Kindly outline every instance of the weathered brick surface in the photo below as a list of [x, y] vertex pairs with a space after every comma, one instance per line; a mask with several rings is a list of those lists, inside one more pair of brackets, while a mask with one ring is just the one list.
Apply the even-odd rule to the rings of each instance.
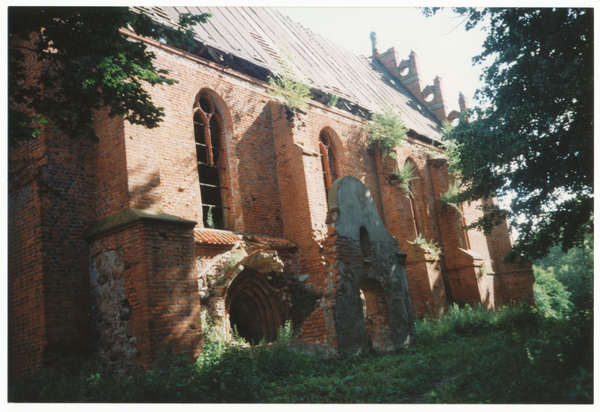
[[8, 315], [9, 357], [15, 373], [28, 373], [40, 367], [42, 360], [42, 351], [47, 341], [45, 315], [44, 279], [41, 220], [41, 204], [37, 179], [39, 167], [33, 159], [39, 159], [40, 163], [45, 149], [41, 139], [13, 153], [10, 165], [11, 183], [9, 187], [8, 258], [9, 279], [8, 286]]
[[[42, 127], [42, 135], [34, 141], [23, 144], [18, 149], [11, 149], [9, 160], [9, 337], [11, 373], [23, 374], [43, 365], [75, 366], [85, 360], [91, 353], [89, 265], [85, 235], [96, 218], [95, 207], [96, 191], [92, 144], [68, 139], [50, 122]], [[44, 62], [39, 61], [30, 54], [26, 54], [25, 65], [28, 72], [34, 74], [44, 69]]]
[[[9, 284], [11, 289], [9, 301], [12, 325], [18, 328], [12, 336], [21, 336], [24, 320], [43, 322], [35, 327], [35, 332], [27, 331], [22, 340], [42, 338], [42, 359], [36, 349], [28, 349], [37, 365], [41, 362], [47, 365], [64, 364], [67, 359], [83, 361], [91, 352], [89, 264], [85, 236], [95, 218], [95, 193], [93, 160], [91, 144], [72, 141], [59, 134], [50, 123], [44, 129], [44, 135], [35, 142], [14, 150], [11, 162], [13, 169], [9, 199], [9, 250], [11, 254], [9, 271], [11, 275]], [[15, 340], [11, 344], [17, 358], [17, 353], [27, 349]], [[25, 305], [23, 299], [29, 299]]]
[[[318, 137], [324, 130], [330, 138], [338, 177], [353, 175], [367, 187], [383, 222], [407, 256], [406, 271], [414, 316], [441, 314], [451, 302], [485, 304], [490, 307], [532, 295], [531, 271], [501, 262], [510, 248], [508, 228], [502, 224], [489, 236], [461, 228], [481, 215], [476, 203], [464, 206], [464, 217], [438, 200], [451, 183], [442, 151], [412, 136], [396, 152], [398, 160], [381, 159], [377, 151], [369, 151], [363, 120], [341, 110], [312, 102], [306, 110], [291, 113], [270, 98], [267, 84], [156, 42], [150, 42], [159, 66], [168, 68], [179, 82], [171, 86], [147, 87], [156, 105], [165, 108], [165, 121], [156, 129], [147, 129], [107, 117], [105, 110], [95, 114], [95, 126], [101, 142], [95, 146], [66, 139], [47, 125], [42, 138], [11, 151], [9, 278], [10, 356], [16, 373], [26, 373], [39, 367], [51, 348], [80, 348], [83, 352], [92, 345], [89, 274], [91, 259], [108, 250], [123, 250], [125, 258], [125, 295], [132, 308], [131, 332], [126, 339], [137, 338], [138, 362], [148, 367], [168, 340], [191, 355], [197, 355], [201, 344], [199, 260], [208, 264], [229, 252], [232, 246], [194, 244], [191, 228], [143, 222], [117, 228], [94, 239], [84, 239], [95, 222], [131, 208], [162, 212], [203, 224], [193, 120], [195, 102], [205, 95], [214, 105], [222, 125], [218, 136], [223, 150], [220, 176], [221, 196], [226, 207], [226, 227], [241, 233], [283, 238], [295, 243], [298, 248], [284, 251], [285, 272], [322, 296], [312, 314], [302, 321], [302, 338], [308, 342], [337, 347], [334, 310], [340, 260], [356, 258], [323, 251], [335, 247], [328, 235], [328, 204]], [[411, 183], [412, 199], [389, 174], [409, 161], [415, 165], [418, 179]], [[443, 252], [438, 258], [411, 243], [419, 235], [442, 246]], [[384, 331], [385, 312], [381, 307], [373, 320], [376, 330]], [[369, 302], [379, 302], [376, 287], [371, 287]], [[225, 310], [227, 288], [223, 288], [221, 307]], [[257, 247], [248, 252], [270, 249]]]
[[139, 356], [136, 360], [140, 365], [148, 367], [155, 361], [158, 352], [163, 351], [167, 342], [171, 342], [173, 348], [177, 353], [183, 351], [189, 356], [199, 355], [202, 336], [200, 318], [200, 301], [198, 293], [195, 248], [191, 227], [180, 227], [162, 223], [151, 223], [140, 221], [119, 230], [112, 231], [93, 240], [90, 246], [90, 256], [92, 260], [102, 251], [123, 249], [125, 268], [123, 276], [125, 280], [125, 297], [131, 306], [132, 331], [125, 339], [136, 338]]

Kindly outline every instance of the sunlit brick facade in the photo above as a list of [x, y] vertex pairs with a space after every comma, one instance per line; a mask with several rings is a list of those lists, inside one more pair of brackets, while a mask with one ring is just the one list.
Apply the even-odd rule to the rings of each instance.
[[[157, 129], [146, 129], [96, 112], [95, 125], [100, 144], [71, 141], [48, 124], [40, 138], [10, 151], [9, 222], [9, 324], [11, 371], [23, 375], [42, 366], [74, 362], [99, 353], [115, 371], [125, 371], [133, 362], [148, 367], [168, 342], [192, 358], [202, 350], [202, 312], [230, 333], [233, 326], [249, 340], [272, 339], [285, 320], [292, 320], [301, 340], [335, 350], [339, 344], [339, 259], [371, 267], [363, 237], [363, 255], [349, 256], [354, 247], [336, 233], [327, 178], [352, 176], [364, 185], [382, 223], [399, 247], [398, 263], [405, 271], [412, 317], [435, 316], [445, 311], [451, 303], [483, 304], [490, 308], [532, 296], [533, 277], [529, 268], [507, 265], [502, 260], [511, 246], [507, 224], [497, 227], [491, 236], [462, 228], [482, 215], [476, 204], [463, 205], [463, 215], [438, 200], [453, 182], [442, 147], [432, 139], [412, 131], [394, 160], [370, 149], [364, 119], [342, 109], [312, 100], [307, 108], [292, 113], [269, 96], [269, 85], [264, 81], [160, 43], [145, 39], [156, 56], [156, 66], [168, 68], [177, 85], [147, 87], [156, 106], [165, 107], [166, 118]], [[386, 325], [395, 316], [386, 305], [394, 298], [374, 273], [356, 281], [365, 303], [363, 328], [371, 344], [383, 350], [398, 349]], [[411, 184], [412, 199], [390, 174], [409, 161], [414, 164], [418, 179]], [[315, 294], [310, 313], [300, 313], [294, 297], [300, 287]], [[444, 252], [439, 255], [413, 241], [419, 236], [437, 242]], [[392, 69], [389, 57], [383, 66]]]

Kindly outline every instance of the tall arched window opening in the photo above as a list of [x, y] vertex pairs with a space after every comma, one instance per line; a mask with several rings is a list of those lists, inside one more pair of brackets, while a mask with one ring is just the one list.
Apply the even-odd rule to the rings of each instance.
[[225, 191], [226, 187], [221, 186], [225, 169], [223, 151], [223, 125], [220, 117], [215, 108], [215, 103], [207, 96], [201, 94], [194, 104], [194, 130], [200, 189], [202, 202], [203, 226], [207, 228], [227, 229], [228, 219]]
[[319, 138], [320, 140], [319, 146], [322, 164], [325, 188], [328, 191], [334, 181], [339, 177], [338, 174], [336, 159], [330, 136], [324, 131], [322, 131]]
[[[420, 234], [422, 229], [419, 220], [420, 220], [418, 214], [417, 205], [414, 197], [418, 195], [417, 191], [418, 189], [416, 184], [414, 179], [408, 183], [410, 191], [409, 197], [410, 201], [410, 205], [414, 228], [417, 236]], [[409, 159], [407, 159], [405, 164], [411, 164], [415, 174], [417, 169], [413, 161]]]

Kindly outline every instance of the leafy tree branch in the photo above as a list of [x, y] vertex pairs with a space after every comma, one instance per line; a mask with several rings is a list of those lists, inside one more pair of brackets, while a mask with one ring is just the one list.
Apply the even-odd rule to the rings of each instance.
[[[164, 110], [154, 105], [149, 94], [144, 88], [144, 83], [151, 85], [174, 84], [176, 80], [168, 77], [169, 71], [154, 65], [155, 56], [144, 43], [132, 40], [119, 29], [128, 28], [139, 35], [162, 41], [189, 51], [196, 47], [192, 25], [207, 22], [210, 14], [195, 15], [185, 14], [180, 16], [179, 25], [175, 28], [159, 24], [146, 15], [125, 7], [80, 8], [66, 7], [10, 7], [9, 15], [9, 144], [16, 147], [19, 142], [37, 137], [41, 134], [40, 123], [46, 123], [49, 119], [63, 132], [73, 139], [98, 140], [93, 129], [93, 110], [108, 107], [110, 117], [118, 116], [132, 123], [151, 128], [157, 127], [164, 115]], [[36, 72], [26, 69], [26, 60], [32, 54], [34, 59], [42, 64], [42, 70]]]
[[[490, 224], [502, 215], [512, 217], [512, 224], [519, 232], [519, 238], [508, 257], [512, 262], [522, 256], [533, 260], [544, 256], [553, 245], [560, 244], [565, 251], [583, 242], [585, 234], [592, 229], [593, 220], [593, 9], [560, 8], [528, 9], [521, 8], [499, 9], [454, 8], [456, 13], [467, 18], [465, 28], [469, 30], [484, 24], [488, 27], [482, 53], [472, 59], [474, 64], [484, 65], [482, 77], [485, 86], [475, 94], [480, 104], [465, 115], [455, 128], [445, 133], [451, 167], [460, 174], [463, 190], [457, 199], [461, 202], [500, 196], [512, 196], [509, 210], [492, 210], [474, 225], [481, 229], [491, 230]], [[425, 14], [435, 14], [436, 9], [426, 9]]]

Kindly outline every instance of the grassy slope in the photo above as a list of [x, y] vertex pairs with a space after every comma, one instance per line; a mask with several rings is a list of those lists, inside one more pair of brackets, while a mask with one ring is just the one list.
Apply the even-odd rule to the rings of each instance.
[[125, 402], [237, 402], [386, 403], [592, 403], [592, 323], [590, 315], [574, 315], [569, 319], [545, 318], [529, 309], [505, 309], [497, 313], [468, 308], [461, 310], [454, 308], [440, 321], [417, 321], [418, 343], [399, 353], [385, 356], [372, 353], [341, 358], [306, 353], [293, 348], [283, 340], [273, 345], [246, 349], [221, 349], [217, 341], [210, 344], [196, 364], [173, 361], [166, 355], [150, 373], [138, 372], [127, 379], [93, 372], [89, 365], [78, 377], [68, 379], [50, 370], [10, 386], [10, 398], [14, 401]]

